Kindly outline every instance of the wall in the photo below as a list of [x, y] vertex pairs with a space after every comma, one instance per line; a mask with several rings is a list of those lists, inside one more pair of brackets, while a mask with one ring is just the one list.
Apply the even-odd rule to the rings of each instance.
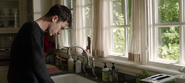
[[52, 5], [52, 0], [33, 0], [33, 15], [34, 13], [33, 17], [34, 19], [32, 20], [36, 20], [45, 15], [49, 10]]

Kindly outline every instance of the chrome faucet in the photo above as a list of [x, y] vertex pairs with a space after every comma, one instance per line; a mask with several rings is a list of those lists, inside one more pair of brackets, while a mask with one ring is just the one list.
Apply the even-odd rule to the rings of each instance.
[[94, 58], [92, 58], [92, 70], [93, 74], [95, 77], [95, 79], [98, 79], [97, 75], [95, 73], [95, 67]]
[[[95, 76], [95, 79], [98, 79], [95, 73], [94, 74], [95, 70], [95, 67], [94, 58], [92, 58], [92, 67], [90, 64], [89, 57], [87, 53], [83, 48], [79, 46], [73, 45], [74, 46], [70, 46], [67, 51], [67, 54], [70, 55], [71, 55], [70, 50], [72, 47], [77, 47], [82, 49], [83, 51], [82, 56], [83, 54], [83, 70], [86, 74], [87, 75], [88, 75], [86, 71], [85, 70], [86, 66], [88, 68], [92, 68], [93, 75]], [[87, 58], [87, 63], [85, 63], [84, 56], [88, 57]]]
[[85, 66], [84, 55], [83, 57], [83, 63], [82, 61], [83, 67], [83, 71], [84, 71], [86, 76], [88, 76], [87, 72], [85, 70]]
[[77, 47], [82, 49], [83, 51], [83, 56], [84, 54], [87, 58], [87, 63], [85, 65], [86, 67], [91, 68], [91, 67], [88, 54], [87, 53], [83, 48], [79, 46], [73, 45], [74, 46], [70, 46], [67, 51], [67, 54], [70, 55], [71, 55], [70, 50], [72, 47]]

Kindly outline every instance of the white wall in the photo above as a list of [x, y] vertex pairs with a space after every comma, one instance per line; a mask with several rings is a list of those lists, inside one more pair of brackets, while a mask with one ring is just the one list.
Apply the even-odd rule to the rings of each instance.
[[33, 17], [35, 21], [36, 20], [45, 15], [49, 10], [52, 6], [52, 0], [33, 0], [33, 15], [34, 13]]

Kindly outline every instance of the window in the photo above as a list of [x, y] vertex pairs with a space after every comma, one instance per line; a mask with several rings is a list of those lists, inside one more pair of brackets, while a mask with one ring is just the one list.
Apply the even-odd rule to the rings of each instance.
[[[84, 46], [83, 44], [84, 47], [82, 48], [86, 48], [87, 44], [88, 44], [87, 39], [88, 36], [89, 38], [90, 36], [92, 42], [92, 33], [93, 23], [93, 1], [95, 0], [82, 0], [82, 4], [83, 14], [83, 25], [84, 39]], [[92, 43], [91, 41], [91, 46], [92, 44]]]
[[130, 28], [130, 24], [131, 12], [131, 0], [114, 0], [110, 2], [110, 22], [109, 24], [111, 32], [111, 48], [113, 56], [114, 54], [119, 55], [124, 55], [128, 53], [128, 36]]
[[[152, 0], [154, 1], [149, 4], [152, 4], [152, 14], [151, 12], [152, 18], [151, 18], [153, 26], [150, 33], [151, 40], [149, 37], [150, 41], [150, 60], [153, 61], [171, 63], [175, 63], [179, 64], [180, 63], [184, 63], [184, 57], [185, 45], [184, 47], [185, 42], [184, 37], [185, 39], [184, 29], [185, 23], [184, 19], [185, 11], [184, 7], [185, 3], [184, 0]], [[150, 18], [149, 16], [148, 18]]]
[[[63, 32], [62, 34], [63, 38], [62, 36], [63, 43], [63, 46], [66, 46], [67, 47], [72, 45], [72, 27], [67, 27], [66, 29], [61, 32]], [[63, 0], [63, 2], [61, 2], [71, 10], [71, 11], [73, 17], [73, 0]]]

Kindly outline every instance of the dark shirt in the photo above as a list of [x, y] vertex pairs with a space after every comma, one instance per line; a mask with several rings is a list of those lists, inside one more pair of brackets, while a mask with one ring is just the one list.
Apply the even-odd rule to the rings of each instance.
[[21, 28], [17, 34], [12, 44], [10, 55], [10, 62], [8, 74], [8, 82], [11, 83], [54, 83], [50, 77], [46, 67], [45, 64], [45, 59], [43, 53], [44, 37], [42, 29], [39, 26], [35, 21], [29, 21], [31, 22], [26, 22]]

